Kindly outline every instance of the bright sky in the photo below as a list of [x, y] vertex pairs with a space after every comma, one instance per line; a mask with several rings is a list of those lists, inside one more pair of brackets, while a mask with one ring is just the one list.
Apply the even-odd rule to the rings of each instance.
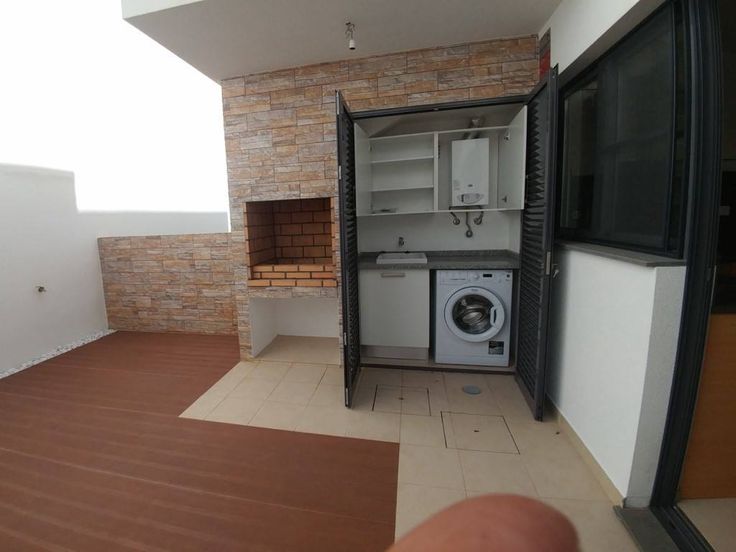
[[228, 203], [220, 86], [121, 19], [120, 0], [24, 0], [3, 3], [0, 28], [0, 163], [41, 166], [74, 171], [76, 179], [77, 203], [79, 210], [162, 211], [227, 211]]

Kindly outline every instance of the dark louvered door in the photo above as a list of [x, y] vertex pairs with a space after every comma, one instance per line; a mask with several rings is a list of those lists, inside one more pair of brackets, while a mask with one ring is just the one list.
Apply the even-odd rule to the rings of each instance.
[[352, 404], [354, 388], [360, 368], [360, 342], [358, 276], [358, 258], [356, 202], [354, 122], [341, 94], [338, 90], [336, 94], [337, 118], [339, 201], [341, 269], [341, 281], [345, 402], [349, 408]]
[[524, 209], [522, 213], [519, 319], [519, 329], [516, 377], [533, 411], [535, 419], [542, 420], [545, 397], [545, 377], [547, 356], [548, 318], [550, 303], [550, 284], [552, 265], [555, 202], [554, 197], [557, 101], [557, 69], [555, 66], [533, 92], [527, 105], [527, 125], [526, 176]]

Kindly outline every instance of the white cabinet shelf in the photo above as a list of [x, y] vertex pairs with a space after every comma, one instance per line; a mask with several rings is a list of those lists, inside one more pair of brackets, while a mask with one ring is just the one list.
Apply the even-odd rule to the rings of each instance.
[[414, 186], [408, 187], [402, 184], [398, 184], [393, 187], [388, 187], [380, 189], [374, 189], [370, 192], [374, 194], [378, 193], [410, 190], [419, 189], [435, 189], [433, 184]]
[[[509, 126], [448, 130], [370, 138], [358, 124], [355, 128], [356, 191], [358, 217], [430, 213], [473, 211], [523, 210], [525, 143], [525, 107]], [[450, 163], [450, 145], [453, 140], [466, 139], [469, 134], [489, 138], [490, 181], [488, 202], [473, 209], [450, 209], [452, 178]]]
[[428, 156], [423, 156], [409, 157], [393, 159], [376, 159], [371, 161], [372, 164], [388, 164], [403, 163], [417, 161], [434, 160], [433, 154]]

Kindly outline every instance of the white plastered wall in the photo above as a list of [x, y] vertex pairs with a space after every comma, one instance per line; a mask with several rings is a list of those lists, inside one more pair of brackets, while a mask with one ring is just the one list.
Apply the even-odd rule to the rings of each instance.
[[[74, 186], [74, 176], [71, 172], [13, 165], [0, 165], [0, 375], [64, 346], [78, 342], [107, 328], [107, 324], [97, 243], [97, 236], [228, 232], [227, 213], [81, 213], [77, 210]], [[46, 286], [47, 292], [39, 293], [35, 288], [40, 285]]]
[[548, 395], [622, 496], [643, 504], [649, 500], [665, 420], [677, 346], [685, 267], [647, 267], [578, 251], [558, 250], [556, 256], [561, 272], [554, 281], [548, 374]]
[[[518, 252], [520, 211], [496, 212], [484, 212], [482, 225], [476, 225], [471, 221], [477, 214], [470, 213], [470, 222], [474, 237], [466, 238], [465, 214], [458, 210], [457, 215], [461, 221], [461, 225], [453, 225], [450, 213], [443, 213], [362, 217], [358, 219], [359, 251], [366, 252], [407, 250], [416, 251], [442, 251], [465, 250], [509, 249]], [[405, 243], [403, 247], [398, 246], [398, 236], [404, 237]]]
[[540, 30], [539, 37], [551, 28], [551, 66], [558, 65], [560, 72], [581, 61], [588, 63], [600, 54], [661, 4], [665, 0], [563, 0], [546, 23]]

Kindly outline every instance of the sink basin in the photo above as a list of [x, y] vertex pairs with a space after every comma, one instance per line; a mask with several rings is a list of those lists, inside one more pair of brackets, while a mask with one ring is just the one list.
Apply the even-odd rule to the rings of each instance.
[[427, 258], [424, 252], [392, 252], [390, 253], [382, 253], [378, 255], [376, 262], [378, 264], [427, 264]]

